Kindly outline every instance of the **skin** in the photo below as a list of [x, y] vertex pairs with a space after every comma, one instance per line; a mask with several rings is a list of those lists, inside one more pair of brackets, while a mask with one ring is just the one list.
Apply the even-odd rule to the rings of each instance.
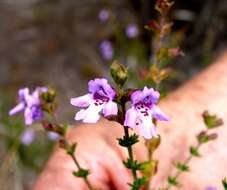
[[[196, 143], [195, 135], [205, 128], [201, 115], [204, 110], [209, 110], [210, 113], [217, 113], [223, 120], [227, 124], [227, 53], [218, 59], [215, 63], [161, 101], [160, 106], [164, 112], [171, 117], [171, 121], [167, 123], [158, 123], [158, 130], [162, 138], [162, 142], [154, 157], [160, 161], [158, 173], [153, 179], [151, 186], [156, 187], [165, 184], [167, 176], [174, 173], [174, 169], [171, 162], [178, 160], [184, 160], [188, 155], [188, 147]], [[106, 190], [116, 189], [117, 190], [125, 190], [129, 189], [126, 183], [132, 180], [131, 174], [122, 164], [122, 159], [126, 159], [127, 151], [119, 146], [115, 138], [123, 136], [123, 128], [116, 123], [102, 119], [96, 124], [84, 124], [70, 130], [68, 134], [68, 138], [71, 142], [75, 141], [79, 143], [76, 153], [77, 158], [83, 167], [90, 169], [91, 173], [89, 179], [94, 187]], [[177, 189], [187, 190], [191, 189], [196, 190], [202, 190], [208, 186], [212, 186], [222, 190], [221, 181], [227, 174], [227, 135], [226, 124], [223, 126], [214, 130], [218, 135], [218, 139], [202, 146], [200, 153], [204, 156], [201, 158], [194, 158], [190, 164], [190, 168], [191, 172], [182, 174], [179, 179], [182, 185]], [[65, 154], [64, 150], [57, 148], [56, 149], [46, 165], [42, 173], [33, 186], [33, 190], [73, 190], [78, 189], [83, 190], [87, 189], [82, 179], [72, 177], [71, 171], [76, 168], [70, 157]], [[133, 148], [136, 158], [141, 161], [146, 160], [146, 149], [142, 141]]]

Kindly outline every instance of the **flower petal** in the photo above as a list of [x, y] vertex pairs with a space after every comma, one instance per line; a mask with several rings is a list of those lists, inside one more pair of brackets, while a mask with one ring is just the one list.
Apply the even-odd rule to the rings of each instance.
[[138, 129], [140, 134], [146, 139], [151, 139], [153, 137], [157, 137], [156, 127], [155, 126], [152, 121], [152, 117], [150, 109], [148, 112], [148, 115], [144, 115], [143, 113], [139, 112], [138, 111], [139, 115], [138, 113], [139, 118], [139, 122], [137, 121], [139, 124], [138, 126], [137, 124], [137, 129]]
[[82, 107], [88, 107], [91, 103], [93, 99], [92, 100], [92, 95], [90, 94], [86, 94], [86, 95], [74, 98], [71, 98], [70, 102], [73, 106]]
[[19, 90], [18, 93], [20, 100], [25, 100], [29, 95], [29, 89], [27, 88], [23, 88]]
[[85, 118], [87, 113], [86, 114], [86, 109], [81, 109], [80, 111], [76, 113], [75, 118], [75, 120], [83, 120]]
[[115, 102], [111, 101], [110, 101], [104, 105], [103, 112], [104, 116], [117, 115], [118, 109], [117, 104]]
[[23, 102], [20, 103], [15, 107], [9, 111], [9, 115], [13, 115], [21, 111], [25, 108], [25, 106]]
[[83, 122], [88, 123], [95, 123], [99, 120], [100, 116], [99, 113], [103, 108], [104, 105], [101, 105], [97, 106], [93, 104], [91, 104], [87, 109], [83, 109], [78, 112], [77, 113], [75, 117], [75, 120], [83, 120]]
[[171, 119], [164, 113], [163, 113], [159, 107], [155, 105], [152, 105], [152, 109], [151, 107], [152, 113], [152, 117], [156, 118], [157, 120], [164, 121], [168, 121]]
[[88, 86], [89, 92], [93, 94], [96, 93], [98, 93], [103, 96], [106, 96], [112, 100], [115, 97], [116, 93], [110, 85], [109, 85], [107, 80], [103, 78], [96, 78], [98, 79], [91, 80], [89, 81]]
[[156, 103], [159, 99], [160, 95], [158, 91], [156, 91], [152, 88], [148, 88], [145, 86], [143, 90], [136, 90], [136, 91], [132, 93], [131, 98], [131, 100], [134, 105], [140, 102], [151, 103]]
[[101, 105], [97, 106], [93, 104], [92, 104], [86, 109], [85, 113], [86, 111], [86, 115], [84, 119], [83, 118], [83, 122], [88, 123], [95, 123], [100, 119], [100, 115], [99, 112], [103, 109], [104, 105]]
[[143, 117], [141, 120], [141, 124], [140, 124], [138, 129], [140, 134], [146, 139], [151, 139], [153, 137], [157, 137], [156, 127], [155, 126], [152, 122], [151, 119]]
[[134, 128], [136, 126], [137, 116], [137, 112], [135, 108], [133, 107], [129, 109], [128, 109], [125, 116], [124, 126], [129, 126], [127, 127]]
[[33, 129], [30, 128], [25, 131], [23, 133], [21, 137], [21, 141], [24, 145], [28, 145], [32, 143], [35, 137], [35, 133]]
[[31, 125], [33, 122], [33, 115], [30, 109], [31, 108], [26, 108], [24, 113], [25, 123], [27, 125]]

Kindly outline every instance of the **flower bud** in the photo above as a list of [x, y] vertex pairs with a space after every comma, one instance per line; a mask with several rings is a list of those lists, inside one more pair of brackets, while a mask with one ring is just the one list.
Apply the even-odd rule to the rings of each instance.
[[162, 14], [167, 14], [174, 3], [173, 1], [167, 0], [157, 0], [155, 5], [155, 9], [161, 13]]
[[47, 102], [48, 103], [53, 103], [56, 95], [56, 91], [54, 89], [50, 88], [47, 89], [49, 90], [40, 94], [40, 95], [43, 101]]
[[116, 84], [120, 86], [123, 86], [126, 81], [128, 76], [128, 72], [124, 65], [120, 64], [118, 61], [114, 61], [111, 66], [110, 69], [111, 75]]

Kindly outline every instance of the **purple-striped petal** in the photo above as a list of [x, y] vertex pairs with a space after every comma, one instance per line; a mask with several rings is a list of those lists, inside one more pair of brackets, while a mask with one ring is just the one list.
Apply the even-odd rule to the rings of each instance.
[[151, 117], [147, 117], [141, 116], [141, 122], [139, 126], [138, 127], [139, 133], [146, 139], [151, 139], [153, 137], [157, 137], [156, 127], [155, 126], [152, 122]]
[[104, 105], [103, 112], [104, 116], [117, 115], [118, 109], [117, 104], [115, 102], [111, 101], [110, 101]]

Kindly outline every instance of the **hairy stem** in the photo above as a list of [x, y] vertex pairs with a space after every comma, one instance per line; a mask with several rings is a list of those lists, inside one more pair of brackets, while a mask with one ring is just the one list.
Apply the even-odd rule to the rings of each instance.
[[[82, 169], [79, 163], [74, 154], [70, 154], [70, 155], [78, 169], [79, 170], [81, 170]], [[89, 190], [93, 190], [92, 186], [87, 177], [86, 175], [84, 178], [83, 176], [84, 181], [88, 187]]]
[[[132, 146], [131, 145], [127, 147], [129, 158], [130, 160], [134, 161], [133, 153], [132, 150]], [[129, 133], [128, 128], [124, 126], [124, 131], [126, 139], [129, 139]], [[132, 174], [135, 181], [137, 179], [137, 175], [136, 170], [132, 168], [131, 171], [132, 169]]]
[[[178, 169], [172, 177], [176, 179], [177, 180], [183, 172], [184, 171], [179, 170]], [[183, 163], [184, 165], [188, 165], [191, 160], [194, 156], [191, 154], [185, 159], [185, 161]], [[171, 184], [167, 184], [169, 185], [165, 188], [163, 189], [167, 190], [170, 190], [173, 185]], [[199, 143], [196, 145], [196, 149], [199, 149], [201, 145], [201, 143]]]

